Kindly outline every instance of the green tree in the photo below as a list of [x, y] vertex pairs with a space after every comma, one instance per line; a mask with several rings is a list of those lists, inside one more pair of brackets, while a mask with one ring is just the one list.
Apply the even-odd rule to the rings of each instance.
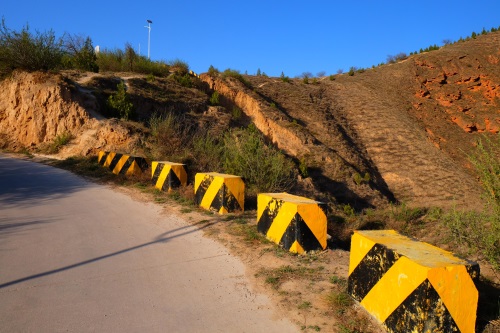
[[114, 94], [109, 96], [107, 103], [108, 107], [119, 114], [120, 118], [127, 120], [131, 118], [133, 110], [133, 103], [131, 103], [128, 94], [127, 95], [125, 84], [121, 81], [117, 86], [117, 92]]
[[90, 38], [91, 37], [84, 37], [80, 35], [73, 35], [67, 34], [64, 38], [64, 43], [63, 47], [66, 54], [69, 58], [68, 62], [65, 67], [77, 69], [87, 71], [98, 72], [99, 68], [97, 64], [97, 55], [95, 54], [94, 47]]

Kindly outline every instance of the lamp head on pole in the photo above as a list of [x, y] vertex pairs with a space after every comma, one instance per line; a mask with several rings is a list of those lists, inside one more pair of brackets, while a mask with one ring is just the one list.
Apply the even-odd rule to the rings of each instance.
[[147, 20], [148, 23], [151, 24], [152, 24], [152, 21], [151, 20]]

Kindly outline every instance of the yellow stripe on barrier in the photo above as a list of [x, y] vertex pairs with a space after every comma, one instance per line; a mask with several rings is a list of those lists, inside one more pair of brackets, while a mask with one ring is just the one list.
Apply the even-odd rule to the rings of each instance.
[[257, 205], [257, 225], [259, 232], [265, 234], [268, 239], [280, 245], [291, 252], [298, 253], [314, 250], [325, 249], [327, 244], [327, 219], [324, 210], [324, 204], [310, 199], [285, 193], [262, 193], [258, 194]]
[[195, 202], [201, 207], [210, 210], [214, 210], [222, 214], [237, 211], [244, 211], [244, 190], [245, 188], [243, 180], [239, 176], [216, 173], [198, 173], [195, 177], [195, 184], [194, 188], [195, 196]]
[[451, 253], [428, 244], [405, 237], [392, 230], [381, 231], [356, 231], [351, 240], [351, 253], [348, 283], [348, 292], [357, 300], [391, 332], [453, 332], [470, 333], [474, 332], [478, 297], [478, 292], [473, 282], [479, 278], [479, 264], [459, 258]]

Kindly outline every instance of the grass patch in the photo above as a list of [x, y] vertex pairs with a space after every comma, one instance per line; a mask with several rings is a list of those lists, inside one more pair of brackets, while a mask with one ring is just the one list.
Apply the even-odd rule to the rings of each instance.
[[82, 157], [70, 157], [64, 160], [56, 160], [51, 162], [50, 165], [64, 169], [80, 175], [102, 180], [114, 180], [117, 176], [111, 173], [107, 168], [103, 167], [97, 163], [97, 156], [88, 158]]
[[69, 143], [74, 137], [71, 133], [67, 132], [65, 132], [61, 134], [56, 136], [49, 144], [44, 147], [42, 147], [42, 150], [49, 154], [54, 154], [58, 153], [61, 148]]
[[256, 274], [256, 277], [264, 277], [267, 284], [270, 284], [273, 289], [277, 290], [280, 288], [281, 284], [288, 280], [301, 279], [306, 279], [310, 281], [316, 281], [318, 278], [318, 274], [321, 269], [317, 268], [309, 268], [301, 266], [297, 267], [293, 267], [289, 265], [284, 265], [274, 269], [268, 269], [264, 268], [260, 270], [260, 272]]
[[312, 308], [312, 306], [311, 302], [307, 301], [305, 301], [303, 302], [296, 307], [300, 310], [307, 310]]
[[334, 309], [338, 312], [344, 313], [348, 307], [352, 305], [353, 301], [350, 295], [349, 295], [344, 291], [332, 290], [331, 292], [326, 295], [326, 300], [329, 306], [330, 307]]

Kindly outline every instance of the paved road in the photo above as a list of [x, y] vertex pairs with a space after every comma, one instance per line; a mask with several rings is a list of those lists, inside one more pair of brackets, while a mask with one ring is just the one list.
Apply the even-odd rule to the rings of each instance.
[[297, 328], [285, 319], [277, 318], [267, 297], [253, 292], [245, 276], [242, 263], [230, 255], [224, 247], [202, 236], [202, 232], [175, 216], [165, 216], [158, 205], [137, 202], [125, 195], [106, 187], [90, 183], [68, 172], [28, 161], [13, 159], [0, 154], [0, 332], [264, 332], [298, 332]]

